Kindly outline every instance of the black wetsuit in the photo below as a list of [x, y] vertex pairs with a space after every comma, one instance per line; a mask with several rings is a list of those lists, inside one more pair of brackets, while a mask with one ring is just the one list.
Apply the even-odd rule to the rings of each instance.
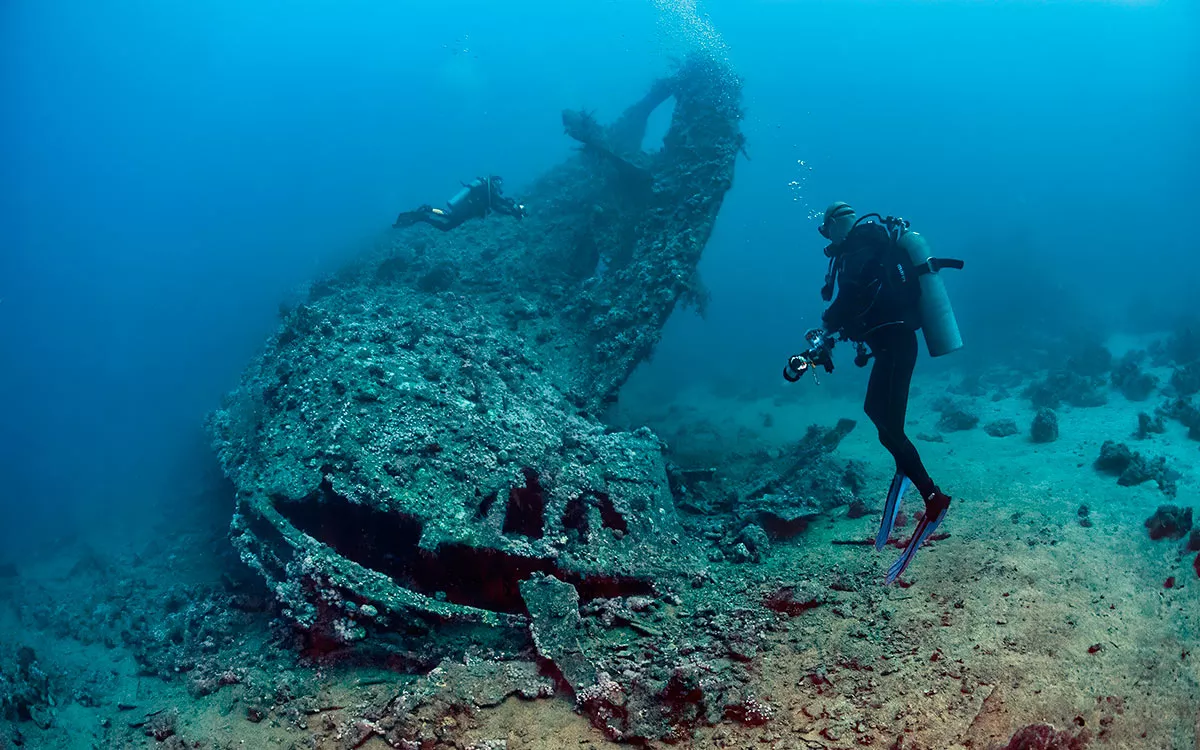
[[524, 207], [513, 200], [502, 195], [500, 179], [496, 178], [477, 178], [448, 201], [445, 209], [438, 209], [428, 205], [399, 214], [393, 226], [397, 228], [406, 227], [422, 222], [427, 223], [443, 231], [449, 231], [456, 228], [469, 219], [482, 218], [493, 212], [498, 212], [521, 220], [525, 215]]
[[825, 293], [832, 296], [832, 285], [836, 283], [837, 295], [822, 317], [826, 331], [839, 331], [851, 341], [866, 343], [874, 358], [863, 410], [877, 428], [880, 442], [894, 457], [897, 470], [905, 474], [925, 499], [937, 489], [925, 468], [917, 450], [904, 431], [910, 385], [918, 351], [917, 332], [921, 325], [918, 305], [920, 290], [918, 279], [904, 250], [898, 248], [883, 226], [864, 222], [853, 229], [833, 257]]

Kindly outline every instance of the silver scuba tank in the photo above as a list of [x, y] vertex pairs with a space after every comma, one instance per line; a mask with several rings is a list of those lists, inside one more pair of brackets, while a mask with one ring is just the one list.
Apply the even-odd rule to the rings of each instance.
[[[943, 281], [936, 268], [932, 263], [930, 268], [919, 276], [921, 294], [919, 303], [923, 333], [929, 353], [932, 357], [939, 357], [962, 348], [963, 340]], [[917, 231], [903, 231], [897, 244], [905, 250], [914, 266], [919, 267], [931, 261], [932, 253], [926, 240]]]
[[466, 201], [472, 190], [485, 182], [481, 179], [477, 179], [466, 185], [451, 198], [447, 201], [448, 208], [452, 211], [456, 210]]

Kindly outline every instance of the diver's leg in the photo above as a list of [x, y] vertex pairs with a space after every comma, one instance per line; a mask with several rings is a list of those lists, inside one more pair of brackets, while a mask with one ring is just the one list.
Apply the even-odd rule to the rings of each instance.
[[897, 326], [881, 330], [869, 343], [876, 359], [869, 380], [864, 409], [878, 430], [880, 442], [892, 455], [896, 463], [897, 471], [908, 477], [924, 498], [936, 488], [926, 469], [916, 448], [904, 431], [912, 373], [915, 367], [918, 346], [915, 332]]
[[442, 213], [434, 214], [437, 223], [431, 220], [430, 223], [443, 231], [450, 231], [456, 228], [465, 222], [469, 217], [465, 211], [447, 211]]
[[394, 228], [400, 228], [409, 227], [421, 222], [425, 222], [429, 221], [429, 216], [433, 214], [431, 205], [426, 204], [416, 209], [400, 213], [393, 225]]
[[[899, 471], [908, 477], [921, 493], [925, 506], [925, 511], [901, 555], [889, 569], [884, 582], [891, 584], [903, 573], [914, 558], [917, 551], [936, 531], [945, 517], [951, 499], [940, 491], [929, 476], [915, 447], [904, 432], [908, 395], [917, 354], [916, 333], [896, 326], [871, 344], [877, 360], [870, 379], [876, 387], [874, 395], [868, 388], [868, 403], [875, 414], [872, 418], [880, 432], [880, 440], [894, 457]], [[882, 547], [877, 537], [877, 547]], [[876, 382], [876, 370], [880, 376]]]
[[902, 431], [906, 403], [895, 401], [894, 385], [898, 377], [903, 374], [897, 371], [904, 363], [897, 359], [898, 350], [883, 335], [879, 335], [871, 342], [874, 355], [874, 362], [870, 376], [864, 406], [864, 410], [877, 429], [880, 443], [891, 453], [895, 461], [896, 469], [886, 496], [880, 525], [875, 541], [876, 550], [881, 550], [888, 542], [898, 515], [905, 492], [912, 483], [905, 455], [895, 437], [895, 424], [898, 416]]
[[889, 438], [893, 443], [892, 452], [902, 470], [917, 488], [925, 502], [925, 519], [937, 519], [937, 524], [950, 503], [950, 498], [941, 492], [928, 473], [915, 446], [907, 436], [904, 427], [912, 374], [915, 367], [918, 348], [915, 331], [902, 330], [890, 337], [895, 346], [897, 365], [891, 385], [891, 416]]
[[401, 213], [393, 225], [394, 229], [412, 226], [418, 223], [426, 223], [444, 232], [452, 230], [462, 224], [466, 217], [457, 212], [440, 209], [435, 209], [426, 204], [415, 210]]

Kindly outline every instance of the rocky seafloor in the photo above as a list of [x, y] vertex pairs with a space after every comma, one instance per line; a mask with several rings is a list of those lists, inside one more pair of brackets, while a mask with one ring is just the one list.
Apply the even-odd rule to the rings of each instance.
[[[400, 234], [313, 287], [304, 302], [281, 311], [281, 327], [208, 423], [220, 467], [186, 497], [188, 512], [147, 520], [126, 541], [58, 540], [41, 560], [0, 560], [0, 747], [535, 748], [633, 746], [926, 749], [969, 748], [1196, 747], [1200, 701], [1193, 649], [1200, 536], [1192, 527], [1193, 461], [1200, 437], [1200, 338], [1191, 325], [1120, 348], [1095, 339], [1046, 340], [1024, 369], [979, 369], [915, 388], [910, 427], [936, 477], [957, 499], [944, 529], [896, 588], [879, 585], [886, 562], [868, 548], [891, 469], [853, 399], [821, 398], [802, 382], [774, 396], [678, 397], [668, 405], [616, 398], [677, 306], [705, 304], [697, 265], [741, 152], [739, 80], [718, 62], [690, 58], [608, 126], [587, 112], [564, 111], [563, 127], [581, 151], [527, 189], [528, 220], [475, 222], [448, 236], [422, 228]], [[675, 111], [662, 151], [640, 151], [647, 117], [670, 98]], [[904, 515], [889, 552], [896, 555], [913, 518]]]
[[[6, 747], [399, 747], [516, 748], [607, 747], [624, 732], [626, 745], [810, 748], [1194, 748], [1200, 698], [1194, 654], [1200, 580], [1195, 569], [1191, 458], [1197, 448], [1178, 421], [1139, 439], [1140, 414], [1171, 407], [1180, 396], [1157, 391], [1146, 405], [1110, 391], [1106, 405], [1057, 408], [1058, 439], [1039, 443], [1030, 430], [1041, 410], [1009, 383], [955, 398], [983, 424], [1011, 418], [1022, 432], [999, 437], [980, 427], [951, 430], [937, 410], [946, 390], [973, 389], [970, 378], [954, 377], [914, 395], [914, 430], [927, 462], [957, 496], [944, 538], [922, 551], [900, 587], [882, 587], [881, 576], [898, 548], [879, 555], [869, 548], [890, 470], [869, 430], [848, 426], [859, 404], [786, 390], [773, 399], [685, 394], [672, 404], [625, 405], [662, 436], [682, 432], [668, 450], [681, 532], [703, 563], [692, 576], [658, 581], [649, 592], [581, 600], [576, 590], [550, 575], [533, 574], [520, 585], [532, 613], [523, 643], [497, 626], [448, 620], [439, 629], [404, 641], [366, 638], [339, 647], [311, 638], [231, 546], [221, 510], [231, 503], [232, 487], [215, 477], [190, 499], [194, 514], [165, 517], [118, 545], [64, 539], [41, 560], [6, 561], [0, 583], [0, 739]], [[770, 502], [743, 503], [771, 473], [786, 480], [794, 457], [824, 469], [810, 476], [839, 483], [847, 496], [803, 520], [776, 515]], [[1103, 460], [1112, 441], [1176, 469], [1173, 498], [1155, 481], [1124, 485]], [[799, 414], [830, 426], [802, 429]]]

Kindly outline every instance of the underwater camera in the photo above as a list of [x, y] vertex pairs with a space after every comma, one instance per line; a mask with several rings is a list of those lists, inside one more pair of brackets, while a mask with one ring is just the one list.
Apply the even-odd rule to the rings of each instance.
[[805, 338], [811, 346], [805, 351], [789, 358], [787, 365], [784, 369], [783, 376], [788, 382], [797, 382], [807, 372], [818, 366], [823, 366], [826, 372], [832, 372], [834, 368], [831, 357], [831, 351], [836, 339], [826, 334], [823, 330], [814, 328], [806, 332]]

